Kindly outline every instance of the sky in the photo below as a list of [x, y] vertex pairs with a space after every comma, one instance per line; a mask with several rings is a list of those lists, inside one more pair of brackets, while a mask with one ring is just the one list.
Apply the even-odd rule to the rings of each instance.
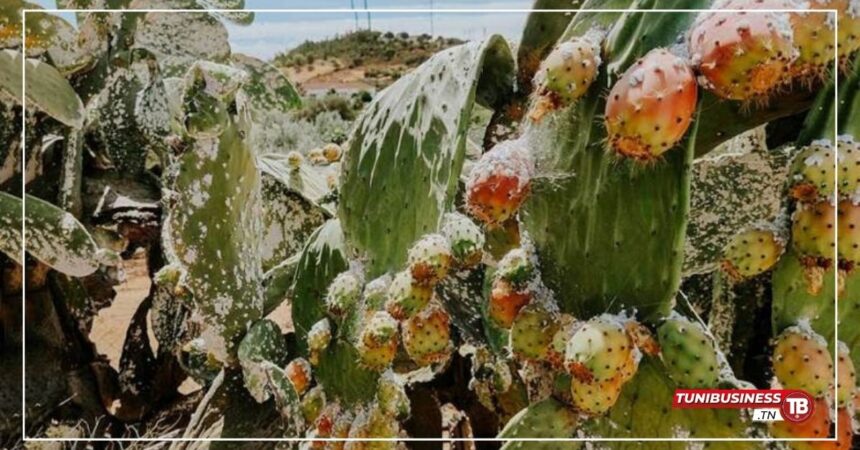
[[[371, 9], [472, 9], [482, 11], [465, 13], [391, 12], [267, 12], [257, 13], [254, 22], [248, 26], [227, 25], [233, 51], [268, 59], [307, 40], [318, 40], [352, 31], [357, 28], [417, 34], [425, 33], [468, 40], [481, 39], [492, 34], [500, 34], [513, 41], [519, 40], [527, 16], [526, 12], [492, 12], [491, 9], [530, 9], [534, 0], [246, 0], [246, 9], [269, 9], [282, 8], [305, 9], [348, 9], [354, 4], [356, 8], [363, 8], [365, 4]], [[36, 0], [41, 6], [55, 8], [55, 0]]]

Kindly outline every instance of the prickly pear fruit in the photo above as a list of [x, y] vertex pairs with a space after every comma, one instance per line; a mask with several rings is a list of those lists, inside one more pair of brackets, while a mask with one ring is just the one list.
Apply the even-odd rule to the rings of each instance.
[[856, 203], [860, 202], [860, 142], [854, 140], [853, 136], [847, 135], [842, 135], [837, 138], [838, 153], [837, 151], [839, 176], [839, 192], [840, 198], [847, 199], [852, 199]]
[[376, 396], [376, 401], [381, 411], [388, 416], [394, 418], [401, 420], [407, 418], [410, 413], [410, 402], [403, 383], [397, 380], [393, 373], [388, 370], [379, 380]]
[[574, 378], [584, 382], [603, 382], [616, 377], [636, 358], [634, 345], [630, 337], [625, 331], [624, 324], [619, 317], [605, 314], [591, 319], [576, 331], [567, 343], [565, 351], [565, 366]]
[[510, 329], [513, 323], [515, 318], [522, 308], [530, 302], [532, 298], [532, 294], [527, 291], [519, 291], [508, 282], [497, 278], [493, 283], [488, 306], [488, 315], [493, 322], [501, 328]]
[[494, 275], [497, 279], [501, 279], [506, 281], [517, 288], [523, 288], [534, 278], [536, 270], [536, 259], [532, 253], [521, 247], [510, 250], [501, 260]]
[[423, 237], [416, 242], [408, 251], [408, 264], [414, 281], [423, 285], [434, 285], [446, 276], [452, 264], [452, 253], [447, 240], [441, 234], [431, 234]]
[[450, 317], [443, 307], [432, 302], [423, 310], [411, 318], [403, 322], [402, 331], [402, 337], [405, 350], [412, 360], [421, 366], [443, 361], [447, 359], [452, 349], [450, 334]]
[[620, 155], [644, 162], [652, 161], [673, 147], [682, 139], [690, 124], [696, 108], [697, 96], [697, 85], [692, 71], [684, 60], [664, 49], [654, 49], [640, 59], [627, 70], [611, 89], [606, 105], [605, 122], [610, 145]]
[[[310, 437], [323, 438], [323, 439], [332, 437], [333, 427], [338, 414], [340, 413], [340, 407], [338, 403], [334, 402], [330, 402], [325, 404], [317, 417], [314, 421]], [[312, 441], [310, 445], [310, 449], [319, 450], [326, 447], [326, 441], [318, 440], [320, 441]]]
[[288, 363], [284, 370], [285, 374], [292, 384], [296, 392], [300, 396], [305, 393], [310, 385], [312, 379], [311, 366], [307, 360], [303, 358], [296, 358]]
[[314, 423], [317, 419], [322, 411], [326, 403], [326, 397], [322, 386], [318, 385], [308, 390], [302, 398], [300, 402], [300, 407], [306, 423]]
[[550, 363], [553, 368], [558, 369], [562, 368], [564, 364], [564, 357], [567, 343], [581, 324], [572, 315], [565, 313], [559, 313], [557, 320], [557, 330], [553, 336], [545, 359]]
[[334, 143], [330, 143], [325, 145], [322, 149], [322, 153], [325, 159], [329, 162], [335, 162], [339, 161], [342, 155], [342, 150], [339, 144]]
[[[764, 11], [747, 11], [719, 12], [704, 12], [692, 27], [689, 52], [701, 75], [700, 83], [720, 97], [735, 100], [747, 100], [768, 94], [780, 84], [791, 63], [796, 59], [798, 52], [794, 45], [788, 13]], [[736, 9], [745, 3], [728, 1], [715, 5], [715, 9]]]
[[807, 12], [794, 12], [789, 15], [795, 44], [798, 50], [798, 56], [791, 66], [790, 73], [793, 78], [810, 79], [819, 79], [826, 76], [834, 59], [834, 51], [836, 37], [834, 31], [835, 18], [831, 12], [813, 10], [827, 8], [823, 3], [814, 0], [807, 3], [813, 11]]
[[376, 370], [381, 370], [389, 367], [396, 355], [398, 344], [398, 322], [385, 311], [377, 311], [364, 325], [359, 335], [356, 347], [360, 357], [360, 361], [364, 366]]
[[304, 162], [304, 156], [300, 153], [296, 151], [292, 151], [287, 154], [287, 158], [286, 158], [288, 166], [293, 170], [298, 170]]
[[539, 302], [535, 302], [523, 308], [516, 317], [513, 323], [509, 337], [511, 350], [513, 354], [521, 358], [535, 360], [542, 360], [547, 357], [552, 340], [558, 328], [557, 313], [551, 310]]
[[800, 389], [818, 398], [827, 394], [833, 383], [834, 377], [833, 370], [833, 361], [824, 338], [817, 334], [806, 324], [786, 328], [774, 341], [773, 362], [774, 374], [781, 385], [787, 389]]
[[643, 353], [652, 356], [658, 356], [661, 350], [659, 344], [649, 329], [641, 323], [634, 320], [628, 320], [625, 324], [625, 329], [635, 346]]
[[791, 170], [791, 194], [796, 200], [806, 202], [813, 202], [831, 199], [835, 191], [834, 187], [835, 179], [835, 161], [834, 156], [835, 152], [832, 143], [827, 140], [816, 140], [804, 148], [795, 156]]
[[338, 439], [342, 439], [339, 441], [330, 441], [326, 443], [326, 450], [343, 450], [345, 446], [346, 441], [342, 440], [349, 437], [354, 419], [354, 415], [349, 411], [342, 411], [337, 415], [333, 421], [330, 434], [331, 438]]
[[375, 405], [371, 405], [369, 409], [364, 409], [358, 412], [352, 424], [349, 434], [350, 441], [344, 446], [344, 450], [386, 450], [388, 449], [395, 450], [397, 443], [393, 441], [367, 441], [366, 438], [393, 438], [397, 437], [399, 430], [398, 422], [389, 418]]
[[834, 228], [835, 222], [835, 207], [828, 201], [823, 201], [809, 205], [800, 203], [792, 216], [792, 242], [794, 247], [803, 257], [833, 261], [835, 250]]
[[720, 365], [715, 344], [702, 325], [677, 314], [673, 314], [658, 328], [658, 337], [662, 351], [662, 358], [668, 369], [670, 377], [675, 381], [678, 386], [685, 388], [714, 388], [719, 381]]
[[474, 222], [464, 215], [459, 213], [446, 213], [443, 219], [443, 225], [441, 229], [441, 233], [448, 241], [456, 264], [460, 267], [468, 268], [476, 265], [481, 262], [483, 255], [483, 248], [485, 244], [485, 237], [482, 231]]
[[[770, 428], [773, 436], [780, 439], [795, 438], [825, 438], [829, 437], [832, 421], [830, 417], [832, 409], [825, 398], [815, 399], [812, 415], [807, 419], [801, 422], [782, 421], [774, 422]], [[819, 448], [814, 444], [824, 444], [824, 442], [813, 443], [797, 442], [799, 443], [792, 442], [797, 449], [814, 449]], [[844, 448], [850, 448], [850, 445]]]
[[601, 63], [599, 44], [590, 36], [585, 36], [561, 43], [545, 58], [535, 76], [534, 83], [538, 94], [538, 98], [530, 114], [530, 118], [534, 121], [539, 121], [548, 112], [569, 106], [586, 93], [596, 77]]
[[483, 155], [471, 170], [466, 183], [466, 200], [469, 213], [487, 225], [494, 227], [504, 222], [515, 214], [529, 192], [534, 169], [532, 160], [524, 141], [513, 140], [501, 142]]
[[414, 279], [411, 271], [404, 271], [397, 274], [389, 286], [385, 308], [393, 317], [399, 320], [406, 319], [414, 315], [428, 304], [433, 294], [433, 288], [428, 286], [417, 283]]
[[838, 243], [837, 250], [840, 266], [850, 271], [860, 263], [860, 204], [855, 204], [850, 200], [841, 200], [838, 205]]
[[839, 342], [838, 349], [837, 384], [836, 402], [839, 408], [845, 408], [853, 404], [856, 394], [856, 382], [857, 384], [855, 369], [853, 362], [850, 356], [848, 347], [843, 342]]
[[363, 294], [364, 304], [367, 311], [377, 311], [384, 308], [388, 293], [388, 289], [392, 283], [393, 279], [391, 275], [387, 273], [372, 280], [365, 285]]
[[332, 336], [330, 323], [326, 317], [313, 324], [307, 335], [308, 347], [310, 354], [310, 362], [315, 365], [318, 363], [319, 356], [329, 345]]
[[837, 12], [837, 19], [839, 27], [837, 37], [838, 55], [842, 69], [847, 71], [850, 67], [851, 55], [860, 48], [860, 8], [857, 4], [856, 0], [811, 0], [811, 7], [815, 9], [835, 9]]
[[335, 277], [328, 289], [325, 301], [328, 312], [335, 318], [342, 318], [350, 311], [356, 307], [361, 296], [362, 290], [362, 280], [357, 274], [351, 271], [347, 271], [341, 273]]
[[750, 228], [734, 236], [724, 250], [724, 256], [721, 266], [731, 279], [736, 281], [760, 274], [770, 269], [777, 263], [785, 248], [785, 243], [773, 230], [764, 228]]
[[575, 407], [586, 414], [595, 415], [602, 415], [608, 412], [615, 404], [622, 390], [624, 382], [620, 376], [603, 380], [582, 381], [574, 377], [571, 381], [571, 391], [573, 403]]

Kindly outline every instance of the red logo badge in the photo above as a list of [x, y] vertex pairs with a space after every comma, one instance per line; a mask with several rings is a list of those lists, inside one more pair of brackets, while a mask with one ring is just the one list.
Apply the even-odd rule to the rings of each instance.
[[794, 391], [785, 396], [780, 407], [782, 417], [789, 422], [801, 422], [806, 420], [814, 413], [814, 403], [813, 399], [808, 393], [801, 391]]

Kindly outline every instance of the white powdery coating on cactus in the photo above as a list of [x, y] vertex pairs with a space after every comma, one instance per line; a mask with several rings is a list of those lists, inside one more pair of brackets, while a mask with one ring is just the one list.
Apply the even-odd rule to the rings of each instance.
[[324, 318], [313, 324], [308, 333], [307, 340], [308, 338], [308, 346], [313, 350], [323, 350], [329, 345], [331, 338], [331, 326], [329, 320]]
[[398, 327], [398, 321], [391, 316], [387, 311], [377, 311], [371, 317], [365, 326], [364, 331], [370, 333], [375, 337], [381, 337], [387, 339], [394, 335], [397, 331]]
[[525, 141], [519, 139], [501, 142], [485, 153], [473, 167], [466, 182], [467, 191], [473, 190], [475, 186], [484, 183], [493, 176], [503, 176], [517, 179], [519, 190], [527, 186], [534, 174], [534, 164]]
[[372, 280], [365, 285], [364, 290], [364, 297], [370, 297], [378, 295], [385, 295], [389, 287], [393, 280], [392, 274], [387, 273]]
[[411, 265], [418, 262], [434, 258], [441, 255], [451, 255], [451, 250], [448, 241], [445, 237], [440, 234], [431, 234], [421, 237], [408, 251], [408, 263]]
[[797, 321], [798, 324], [785, 328], [777, 339], [788, 334], [797, 334], [805, 336], [815, 341], [817, 345], [823, 348], [828, 348], [828, 343], [826, 339], [815, 331], [812, 326], [809, 318], [802, 318]]
[[476, 249], [484, 248], [485, 241], [485, 237], [479, 226], [466, 216], [460, 213], [454, 212], [443, 215], [443, 223], [440, 233], [448, 239], [450, 244], [455, 244], [455, 241], [463, 240], [467, 240], [475, 244]]
[[360, 297], [362, 290], [362, 278], [359, 273], [349, 270], [338, 274], [328, 288], [327, 297], [327, 303], [330, 305], [338, 304], [340, 299], [347, 299], [356, 300]]

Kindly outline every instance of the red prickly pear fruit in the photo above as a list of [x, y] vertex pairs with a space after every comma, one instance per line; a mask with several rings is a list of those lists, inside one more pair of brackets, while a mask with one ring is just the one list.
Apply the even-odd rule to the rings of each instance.
[[530, 154], [522, 141], [516, 140], [501, 142], [484, 154], [472, 168], [465, 185], [467, 208], [470, 214], [488, 226], [495, 227], [512, 217], [516, 213], [529, 192], [534, 169]]
[[795, 157], [791, 167], [790, 178], [792, 185], [790, 191], [792, 197], [796, 200], [809, 203], [832, 198], [835, 191], [834, 187], [835, 179], [835, 153], [832, 143], [827, 140], [817, 140], [802, 149]]
[[307, 360], [303, 358], [296, 358], [287, 364], [285, 368], [285, 374], [292, 384], [297, 394], [301, 395], [305, 393], [310, 385], [312, 379], [311, 366]]
[[402, 329], [402, 337], [405, 350], [411, 359], [420, 366], [425, 366], [447, 360], [453, 348], [450, 333], [450, 317], [442, 306], [432, 303], [423, 310], [411, 318], [403, 322]]
[[825, 340], [809, 328], [808, 324], [789, 327], [785, 330], [775, 339], [773, 355], [773, 367], [776, 378], [783, 388], [803, 390], [817, 398], [823, 397], [829, 393], [833, 383], [834, 375], [833, 361]]
[[837, 248], [840, 267], [850, 271], [860, 263], [860, 204], [856, 204], [850, 200], [841, 200], [838, 205], [837, 219], [838, 227], [838, 244]]
[[448, 241], [441, 234], [431, 234], [423, 237], [416, 242], [408, 251], [408, 259], [409, 269], [415, 282], [424, 285], [434, 285], [446, 276], [452, 265], [453, 257]]
[[734, 236], [725, 249], [721, 267], [731, 280], [737, 281], [757, 275], [769, 270], [777, 263], [785, 248], [785, 243], [773, 230], [750, 228]]
[[356, 345], [361, 364], [368, 368], [380, 371], [390, 366], [396, 356], [398, 344], [398, 322], [385, 311], [378, 311], [365, 323], [358, 337]]
[[535, 302], [523, 308], [516, 317], [513, 323], [509, 337], [511, 352], [518, 357], [527, 360], [544, 360], [548, 355], [552, 340], [558, 328], [557, 314], [538, 302]]
[[625, 330], [624, 323], [619, 317], [605, 314], [588, 321], [576, 331], [567, 343], [565, 351], [565, 366], [569, 373], [579, 381], [588, 382], [604, 382], [614, 378], [625, 372], [636, 358], [634, 343]]
[[505, 329], [510, 329], [513, 323], [515, 318], [521, 309], [530, 302], [532, 298], [532, 294], [527, 291], [518, 291], [508, 282], [497, 278], [493, 283], [488, 306], [488, 317], [498, 326]]
[[330, 315], [338, 319], [343, 318], [350, 311], [356, 307], [361, 297], [363, 281], [359, 275], [351, 271], [347, 271], [341, 273], [335, 277], [328, 289], [325, 300], [326, 307]]
[[839, 194], [841, 199], [849, 199], [854, 200], [854, 203], [860, 203], [860, 142], [854, 140], [853, 136], [847, 135], [842, 135], [837, 138], [839, 182]]
[[567, 343], [576, 331], [582, 324], [576, 320], [574, 316], [566, 313], [560, 313], [557, 319], [557, 329], [547, 350], [546, 359], [554, 369], [560, 369], [564, 367], [564, 356]]
[[[771, 429], [773, 436], [781, 439], [792, 438], [825, 438], [829, 437], [832, 421], [830, 416], [832, 409], [825, 398], [816, 399], [812, 407], [813, 411], [811, 416], [805, 420], [800, 422], [783, 421], [773, 422]], [[828, 448], [816, 446], [817, 442], [792, 442], [792, 444], [798, 444], [792, 448], [803, 449], [809, 449]]]
[[847, 345], [839, 341], [838, 348], [837, 381], [836, 400], [839, 408], [847, 408], [854, 403], [856, 396], [857, 382], [855, 368]]
[[631, 66], [613, 86], [608, 97], [605, 113], [605, 121], [609, 142], [614, 151], [620, 155], [644, 162], [652, 161], [673, 147], [682, 139], [688, 128], [695, 112], [697, 99], [697, 86], [693, 72], [684, 60], [664, 49], [654, 49]]
[[533, 80], [538, 94], [538, 98], [530, 113], [530, 118], [537, 123], [548, 112], [569, 106], [586, 94], [589, 88], [597, 76], [601, 62], [600, 53], [600, 47], [592, 36], [585, 36], [558, 44], [542, 63]]
[[[789, 13], [751, 10], [729, 12], [715, 11], [703, 13], [696, 21], [690, 33], [689, 52], [701, 76], [700, 83], [720, 97], [733, 100], [749, 100], [769, 94], [781, 83], [798, 53], [793, 40]], [[729, 1], [714, 5], [714, 9], [742, 9], [746, 2]]]
[[429, 286], [423, 285], [415, 281], [411, 272], [407, 270], [399, 273], [395, 276], [389, 287], [385, 307], [389, 314], [397, 320], [403, 320], [412, 317], [429, 303], [433, 294], [433, 288]]

